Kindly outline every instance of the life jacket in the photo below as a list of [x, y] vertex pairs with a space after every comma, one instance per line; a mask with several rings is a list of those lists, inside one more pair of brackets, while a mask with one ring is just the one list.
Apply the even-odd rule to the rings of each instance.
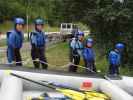
[[82, 55], [83, 45], [80, 41], [79, 41], [74, 38], [73, 39], [70, 44], [71, 49], [72, 47], [72, 52], [73, 56], [82, 56], [81, 53]]
[[92, 48], [85, 48], [83, 51], [83, 56], [85, 60], [90, 61], [94, 61], [95, 60], [95, 56], [94, 52]]
[[14, 30], [7, 32], [6, 36], [7, 34], [7, 45], [12, 47], [15, 48], [21, 48], [22, 47], [23, 39], [24, 38], [22, 33], [21, 32], [19, 33]]
[[108, 60], [109, 58], [109, 63], [115, 65], [119, 65], [120, 63], [121, 56], [119, 52], [113, 51], [112, 50], [109, 54]]
[[39, 33], [41, 32], [31, 32], [30, 36], [31, 44], [35, 44], [35, 46], [40, 47], [44, 46], [45, 44], [45, 36], [43, 32]]

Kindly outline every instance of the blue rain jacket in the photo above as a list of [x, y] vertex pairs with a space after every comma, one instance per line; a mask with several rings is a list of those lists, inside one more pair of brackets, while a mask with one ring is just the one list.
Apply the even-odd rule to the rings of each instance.
[[13, 52], [14, 48], [21, 48], [22, 47], [23, 39], [23, 34], [20, 32], [15, 31], [17, 30], [12, 30], [8, 32], [7, 32], [6, 36], [7, 34], [7, 55], [8, 63], [12, 63], [12, 62], [14, 59], [14, 50]]
[[95, 54], [93, 49], [91, 48], [84, 48], [83, 53], [83, 58], [87, 61], [94, 61], [95, 59]]
[[9, 36], [7, 42], [8, 40], [8, 46], [14, 48], [21, 48], [22, 46], [24, 37], [22, 32], [18, 32], [15, 30], [11, 31], [11, 32]]
[[40, 32], [36, 31], [35, 32], [31, 32], [30, 40], [31, 38], [31, 44], [33, 44], [38, 47], [43, 47], [45, 45], [46, 39], [46, 35], [45, 37], [44, 32]]
[[119, 65], [121, 61], [120, 62], [121, 57], [120, 53], [115, 51], [111, 51], [109, 54], [109, 58], [107, 59], [109, 59], [109, 63], [113, 65]]

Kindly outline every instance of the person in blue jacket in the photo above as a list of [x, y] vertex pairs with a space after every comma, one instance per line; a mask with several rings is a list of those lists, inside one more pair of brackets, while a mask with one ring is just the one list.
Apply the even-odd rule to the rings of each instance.
[[112, 75], [119, 75], [119, 67], [121, 63], [121, 54], [124, 48], [125, 47], [123, 43], [117, 43], [115, 46], [115, 50], [110, 51], [108, 58], [109, 62], [109, 74]]
[[6, 33], [7, 39], [7, 57], [8, 63], [9, 65], [13, 63], [14, 59], [14, 54], [13, 49], [11, 45], [9, 45], [9, 36], [12, 31], [10, 31]]
[[7, 51], [7, 55], [8, 63], [10, 64], [14, 63], [12, 62], [15, 61], [17, 66], [22, 66], [22, 62], [21, 57], [20, 50], [22, 46], [23, 42], [23, 31], [22, 33], [24, 26], [24, 19], [22, 18], [17, 18], [14, 20], [15, 26], [16, 27], [12, 30], [8, 32], [7, 33], [7, 44], [8, 46]]
[[73, 56], [72, 51], [73, 51], [70, 44], [72, 43], [70, 42], [74, 39], [72, 38], [77, 38], [78, 32], [79, 34], [78, 27], [74, 26], [76, 27], [72, 30], [71, 34], [72, 32], [69, 42], [69, 59], [71, 63], [73, 59]]
[[77, 70], [77, 65], [79, 65], [81, 56], [82, 56], [82, 52], [84, 47], [83, 45], [84, 37], [84, 32], [80, 31], [78, 31], [77, 35], [74, 37], [70, 43], [71, 53], [71, 60], [70, 60], [72, 64], [69, 66], [69, 72], [76, 72]]
[[[34, 66], [36, 67], [34, 68], [40, 68], [40, 62], [41, 64], [43, 69], [47, 69], [48, 65], [47, 66], [47, 61], [45, 55], [45, 50], [46, 36], [44, 32], [43, 33], [44, 20], [40, 18], [39, 18], [35, 20], [35, 31], [31, 32], [30, 38], [31, 42], [31, 54]], [[40, 58], [39, 59], [39, 60], [36, 59]]]
[[93, 47], [93, 39], [92, 38], [88, 38], [86, 41], [86, 46], [83, 51], [83, 57], [86, 69], [87, 68], [89, 68], [85, 70], [89, 73], [91, 73], [96, 72], [95, 61], [95, 53], [92, 47]]

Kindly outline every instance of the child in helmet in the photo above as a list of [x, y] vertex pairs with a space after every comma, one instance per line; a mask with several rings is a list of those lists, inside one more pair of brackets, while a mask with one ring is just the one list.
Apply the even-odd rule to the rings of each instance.
[[112, 75], [119, 75], [119, 67], [121, 63], [121, 52], [122, 52], [124, 48], [124, 44], [122, 43], [117, 43], [115, 46], [115, 50], [110, 51], [108, 59], [109, 61], [109, 74]]
[[20, 49], [22, 48], [23, 40], [23, 32], [22, 31], [24, 27], [24, 19], [22, 18], [16, 18], [14, 22], [15, 24], [15, 28], [12, 30], [8, 32], [7, 33], [7, 44], [8, 46], [7, 51], [7, 55], [8, 63], [11, 64], [12, 64], [15, 59], [15, 61], [17, 66], [22, 66], [22, 62], [21, 58]]
[[80, 57], [82, 56], [82, 52], [84, 47], [83, 44], [84, 36], [84, 32], [78, 31], [78, 35], [77, 33], [76, 35], [72, 40], [70, 43], [71, 53], [72, 54], [71, 59], [72, 65], [69, 66], [69, 72], [76, 72], [77, 70], [77, 65], [79, 65], [80, 61]]
[[[36, 67], [34, 68], [39, 68], [40, 66], [40, 62], [41, 64], [43, 69], [47, 69], [48, 65], [47, 66], [47, 61], [45, 55], [45, 50], [46, 36], [44, 32], [43, 33], [44, 20], [39, 18], [35, 20], [35, 30], [33, 33], [32, 31], [30, 36], [31, 46], [31, 54], [34, 66]], [[36, 60], [39, 58], [39, 61]]]
[[96, 72], [95, 61], [95, 53], [93, 49], [92, 50], [93, 44], [93, 39], [92, 38], [88, 38], [86, 42], [86, 46], [83, 51], [83, 56], [85, 64], [86, 69], [87, 67], [86, 71], [90, 73], [90, 72], [93, 73], [91, 72]]

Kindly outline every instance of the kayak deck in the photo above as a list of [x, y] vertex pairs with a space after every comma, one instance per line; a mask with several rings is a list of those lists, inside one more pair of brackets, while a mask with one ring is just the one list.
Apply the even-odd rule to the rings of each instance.
[[19, 66], [13, 66], [11, 67], [7, 65], [3, 64], [4, 65], [0, 65], [0, 70], [13, 70], [20, 71], [31, 72], [36, 73], [40, 73], [44, 74], [42, 73], [49, 74], [57, 74], [55, 75], [59, 74], [57, 75], [71, 76], [78, 76], [82, 77], [97, 78], [103, 78], [103, 76], [95, 73], [77, 73], [79, 72], [75, 73], [69, 72], [58, 70], [47, 70], [41, 69], [29, 68], [22, 66], [23, 67]]

